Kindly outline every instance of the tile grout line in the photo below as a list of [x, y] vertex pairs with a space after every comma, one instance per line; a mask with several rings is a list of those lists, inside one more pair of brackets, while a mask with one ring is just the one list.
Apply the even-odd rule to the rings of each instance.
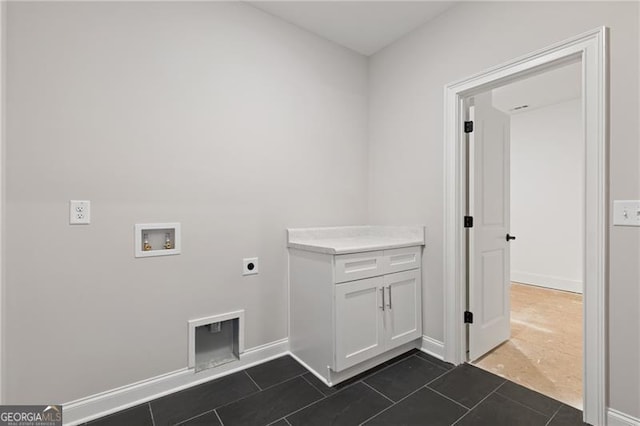
[[[441, 374], [429, 382], [430, 383], [454, 370], [446, 370], [436, 364], [414, 354], [404, 357], [380, 369], [374, 373], [360, 379], [350, 384], [330, 395], [328, 395], [321, 399], [309, 405], [291, 413], [284, 417], [287, 417], [296, 413], [312, 405], [341, 392], [342, 391], [351, 387], [358, 383], [361, 383], [375, 391], [377, 393], [381, 395], [386, 399], [392, 402], [392, 404], [374, 415], [366, 419], [362, 424], [368, 421], [391, 408], [398, 403], [402, 401], [426, 386], [422, 386], [399, 400], [395, 402], [366, 383], [365, 379], [372, 377], [393, 366], [412, 357], [415, 357], [422, 361], [434, 366], [443, 372]], [[317, 389], [316, 387], [303, 377], [305, 381]]]
[[330, 395], [327, 395], [320, 389], [311, 382], [311, 381], [304, 377], [306, 374], [302, 375], [301, 374], [301, 378], [315, 389], [322, 393], [323, 395], [328, 396]]
[[[434, 362], [424, 358], [425, 357], [420, 356], [417, 354], [413, 354], [413, 356], [421, 360], [428, 362], [428, 363], [437, 367], [442, 370], [450, 371], [454, 369], [455, 369], [455, 367], [451, 368], [448, 368], [448, 369]], [[426, 355], [431, 356], [429, 355], [424, 353], [424, 352], [420, 352]], [[441, 362], [445, 362], [445, 363], [447, 362], [443, 361]]]
[[[249, 394], [235, 400], [227, 403], [216, 408], [215, 407], [216, 410], [230, 405], [253, 396], [259, 393], [272, 388], [279, 385], [286, 383], [299, 377], [301, 376], [296, 376], [283, 381], [271, 386]], [[208, 412], [212, 410], [207, 411]]]
[[[243, 369], [237, 373], [244, 373], [249, 379], [257, 388], [258, 390], [251, 393], [235, 400], [222, 405], [213, 409], [210, 409], [192, 416], [177, 423], [177, 425], [180, 425], [194, 419], [205, 415], [210, 413], [214, 411], [222, 425], [223, 423], [217, 411], [217, 409], [249, 397], [254, 395], [264, 390], [260, 387], [250, 375], [247, 371], [247, 369]], [[151, 401], [148, 402], [153, 424], [155, 426], [155, 422], [152, 411], [151, 406]], [[294, 377], [273, 385], [265, 389], [269, 388], [288, 381], [298, 376]], [[180, 391], [176, 393], [180, 393]]]
[[217, 411], [217, 409], [215, 409], [213, 410], [221, 425], [224, 426], [224, 424], [220, 416]]
[[269, 386], [264, 388], [260, 389], [261, 391], [265, 391], [275, 387], [282, 384], [293, 380], [302, 376], [300, 375], [295, 375], [297, 376], [293, 376], [283, 381]]
[[470, 413], [483, 402], [487, 399], [492, 395], [507, 382], [507, 380], [503, 378], [503, 382], [499, 385], [492, 391], [486, 396], [471, 408], [470, 407], [469, 411], [462, 416], [451, 425], [452, 426], [456, 425], [458, 423]]
[[279, 385], [286, 382], [290, 381], [296, 378], [300, 377], [304, 379], [302, 376], [310, 372], [303, 367], [301, 367], [305, 370], [301, 373], [286, 379], [282, 381], [271, 385], [264, 388], [261, 388], [250, 375], [247, 371], [246, 369], [241, 371], [243, 372], [249, 377], [254, 384], [258, 387], [259, 391], [264, 391]]
[[[364, 382], [364, 380], [374, 376], [399, 363], [407, 359], [411, 358], [413, 355], [406, 356], [390, 364], [380, 368], [377, 371], [370, 373], [339, 390], [338, 392], [351, 386], [356, 383], [360, 382]], [[375, 366], [368, 370], [366, 370], [361, 373], [355, 375], [354, 377], [356, 377], [360, 375], [364, 375], [368, 371], [372, 369], [377, 368], [384, 364], [384, 363]], [[346, 379], [345, 382], [354, 378]], [[403, 356], [399, 355], [398, 357]], [[391, 360], [387, 361], [388, 362]]]
[[284, 421], [287, 425], [291, 425], [290, 424], [284, 415], [283, 417], [279, 418], [278, 419], [271, 422], [266, 425], [267, 426], [271, 426], [276, 424], [280, 422], [280, 421]]
[[470, 408], [457, 401], [446, 395], [426, 385], [425, 386], [426, 388], [441, 396], [450, 401], [453, 402], [463, 408], [467, 410], [467, 412], [471, 410]]
[[[432, 365], [444, 372], [438, 376], [427, 383], [429, 383], [445, 375], [454, 369], [448, 370], [444, 369], [436, 364], [417, 355], [417, 352], [412, 354], [404, 357], [382, 368], [375, 373], [367, 377], [366, 378], [370, 378], [375, 376], [381, 372], [389, 368], [413, 357]], [[427, 385], [422, 386], [416, 390], [407, 395], [396, 402], [392, 400], [365, 382], [364, 378], [359, 380], [354, 383], [360, 382], [372, 389], [387, 399], [392, 402], [392, 404], [374, 415], [366, 419], [361, 424], [363, 424], [368, 421], [372, 419], [382, 413], [386, 411], [426, 386]]]
[[453, 371], [453, 369], [451, 370], [444, 370], [444, 372], [438, 376], [433, 379], [429, 381], [424, 385], [425, 387], [429, 385], [435, 381], [448, 374]]
[[[427, 388], [427, 385], [453, 371], [454, 369], [449, 370], [445, 370], [438, 366], [414, 354], [418, 359], [425, 361], [437, 367], [438, 369], [444, 372], [430, 381], [426, 384], [402, 398], [396, 402], [392, 401], [392, 405], [389, 406], [372, 416], [364, 420], [364, 421], [359, 424], [362, 425], [367, 422], [378, 416], [384, 412], [390, 409], [401, 402], [410, 397], [410, 396], [424, 388]], [[371, 387], [362, 380], [361, 381], [362, 383], [370, 387]]]
[[[329, 395], [326, 395], [303, 376], [310, 372], [306, 371], [304, 373], [293, 378], [300, 377], [314, 389], [319, 392], [323, 397], [305, 406], [298, 409], [287, 414], [280, 419], [283, 419], [289, 423], [286, 418], [299, 412], [332, 396], [336, 395], [349, 388], [350, 388], [359, 383], [361, 383], [366, 386], [371, 387], [364, 382], [364, 378], [357, 380]], [[412, 356], [407, 356], [393, 363], [382, 368], [369, 376], [365, 378], [371, 377], [402, 361], [411, 357]], [[392, 405], [386, 408], [389, 408], [395, 404], [392, 400]], [[274, 422], [280, 421], [279, 419]], [[445, 375], [448, 371], [444, 373]], [[287, 380], [288, 381], [294, 378]], [[277, 385], [273, 385], [272, 387]]]
[[[366, 376], [366, 378], [372, 377], [385, 370], [416, 355], [412, 354], [407, 356], [402, 356], [405, 354], [401, 354], [395, 358], [400, 358], [393, 362]], [[368, 371], [375, 368], [379, 367], [385, 363], [382, 363], [378, 365], [373, 367], [368, 370], [362, 372], [353, 377], [356, 377], [359, 375], [364, 374]], [[356, 383], [365, 379], [364, 377], [353, 383]], [[391, 360], [385, 361], [390, 362]], [[348, 381], [349, 379], [344, 380]]]
[[148, 407], [152, 422], [152, 425], [155, 426], [155, 421], [153, 413], [150, 402], [147, 402]]
[[284, 419], [288, 422], [286, 419], [286, 417], [293, 415], [307, 408], [328, 398], [330, 397], [328, 396], [327, 396], [311, 385], [313, 389], [314, 389], [318, 392], [319, 392], [322, 397], [321, 398], [310, 403], [300, 408], [289, 413], [288, 413], [279, 419], [278, 419], [271, 423], [273, 423], [279, 421], [280, 419]]
[[389, 401], [393, 404], [395, 403], [394, 401], [367, 383], [363, 381], [362, 382], [363, 384], [369, 388]]
[[[311, 406], [340, 393], [345, 390], [354, 386], [359, 383], [371, 388], [372, 387], [364, 382], [364, 378], [357, 380], [341, 389], [337, 390], [336, 392], [329, 395], [326, 395], [315, 386], [308, 381], [304, 376], [305, 372], [302, 376], [301, 374], [302, 379], [319, 392], [323, 397], [307, 405], [284, 416], [283, 419], [289, 423], [286, 418], [295, 414]], [[400, 362], [409, 358], [414, 355], [412, 355], [403, 358], [397, 361], [384, 367], [367, 377], [372, 377], [392, 366]], [[366, 421], [394, 406], [396, 403], [390, 400], [387, 396], [381, 395], [388, 399], [393, 403], [389, 406], [375, 415], [365, 420]], [[399, 402], [403, 400], [419, 390], [420, 388], [398, 401]], [[375, 392], [379, 393], [379, 392], [372, 388]], [[448, 372], [442, 373], [444, 374], [449, 373]]]
[[[495, 392], [495, 393], [511, 401], [528, 409], [546, 417], [548, 416], [548, 415], [537, 410], [533, 408], [522, 402], [516, 400], [498, 391]], [[562, 403], [560, 403], [561, 407]]]
[[216, 410], [214, 409], [212, 409], [193, 416], [186, 419], [182, 420], [175, 424], [177, 426], [182, 425], [192, 420], [210, 413]]
[[416, 393], [422, 389], [426, 388], [426, 384], [425, 386], [422, 386], [404, 397], [399, 400], [388, 407], [387, 407], [374, 415], [366, 419], [362, 422], [359, 424], [362, 425], [376, 417], [392, 408], [411, 396]]
[[547, 422], [545, 425], [546, 426], [548, 426], [552, 421], [558, 413], [564, 404], [561, 404], [551, 417]]
[[[335, 390], [335, 392], [329, 395], [325, 395], [328, 397], [336, 394], [355, 385], [356, 384], [361, 382], [364, 383], [364, 380], [374, 376], [388, 368], [397, 363], [392, 364], [384, 367], [374, 373], [372, 373], [360, 379], [354, 381], [350, 383], [339, 389], [333, 387], [329, 387]], [[314, 374], [307, 371], [301, 376], [305, 381], [310, 384], [324, 395], [324, 392], [323, 392], [315, 386], [308, 380], [303, 376], [309, 374]], [[343, 383], [347, 382], [351, 379], [346, 379]], [[410, 358], [407, 357], [403, 359]], [[362, 374], [366, 372], [361, 373]], [[358, 375], [354, 376], [355, 377]]]
[[257, 387], [259, 391], [261, 391], [263, 390], [255, 381], [246, 370], [242, 370], [251, 381]]

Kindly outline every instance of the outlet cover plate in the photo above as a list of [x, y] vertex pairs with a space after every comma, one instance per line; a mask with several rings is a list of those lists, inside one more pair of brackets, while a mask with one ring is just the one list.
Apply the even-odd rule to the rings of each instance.
[[86, 200], [69, 200], [69, 224], [72, 225], [86, 224], [90, 224], [90, 201]]
[[259, 266], [258, 259], [259, 258], [256, 257], [252, 258], [244, 258], [243, 261], [243, 266], [242, 275], [255, 275], [259, 273]]

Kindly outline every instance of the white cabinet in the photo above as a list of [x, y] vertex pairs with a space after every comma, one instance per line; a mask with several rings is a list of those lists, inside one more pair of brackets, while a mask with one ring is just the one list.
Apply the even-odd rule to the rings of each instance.
[[420, 273], [418, 269], [335, 285], [335, 331], [336, 357], [334, 370], [338, 372], [378, 355], [386, 350], [391, 349], [421, 337]]
[[419, 270], [408, 271], [396, 273], [384, 276], [384, 286], [387, 292], [385, 324], [386, 336], [387, 345], [393, 347], [403, 344], [421, 337], [422, 333], [421, 326], [421, 279]]
[[383, 352], [386, 345], [386, 339], [381, 295], [384, 290], [382, 276], [335, 285], [335, 341], [336, 349], [335, 370], [340, 371], [373, 357]]
[[421, 245], [403, 248], [337, 255], [290, 249], [290, 347], [294, 356], [329, 384], [333, 385], [419, 345], [422, 332], [421, 291]]

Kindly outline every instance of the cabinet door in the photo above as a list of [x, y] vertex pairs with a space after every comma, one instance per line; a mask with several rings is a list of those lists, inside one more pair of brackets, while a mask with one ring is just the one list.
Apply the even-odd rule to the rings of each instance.
[[383, 284], [386, 292], [385, 302], [387, 349], [391, 349], [408, 342], [421, 337], [422, 333], [421, 288], [421, 280], [420, 269], [385, 275]]
[[335, 285], [335, 360], [334, 371], [340, 371], [377, 355], [383, 352], [385, 335], [384, 331], [383, 304], [383, 277], [375, 277], [366, 279]]

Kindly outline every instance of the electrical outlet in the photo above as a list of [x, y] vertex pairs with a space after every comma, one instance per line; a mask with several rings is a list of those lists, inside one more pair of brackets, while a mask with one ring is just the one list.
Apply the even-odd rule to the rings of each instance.
[[244, 258], [243, 261], [243, 270], [242, 275], [253, 275], [258, 274], [258, 259], [257, 257], [255, 258]]
[[80, 224], [90, 224], [90, 201], [86, 200], [70, 200], [69, 205], [69, 224], [73, 225]]

